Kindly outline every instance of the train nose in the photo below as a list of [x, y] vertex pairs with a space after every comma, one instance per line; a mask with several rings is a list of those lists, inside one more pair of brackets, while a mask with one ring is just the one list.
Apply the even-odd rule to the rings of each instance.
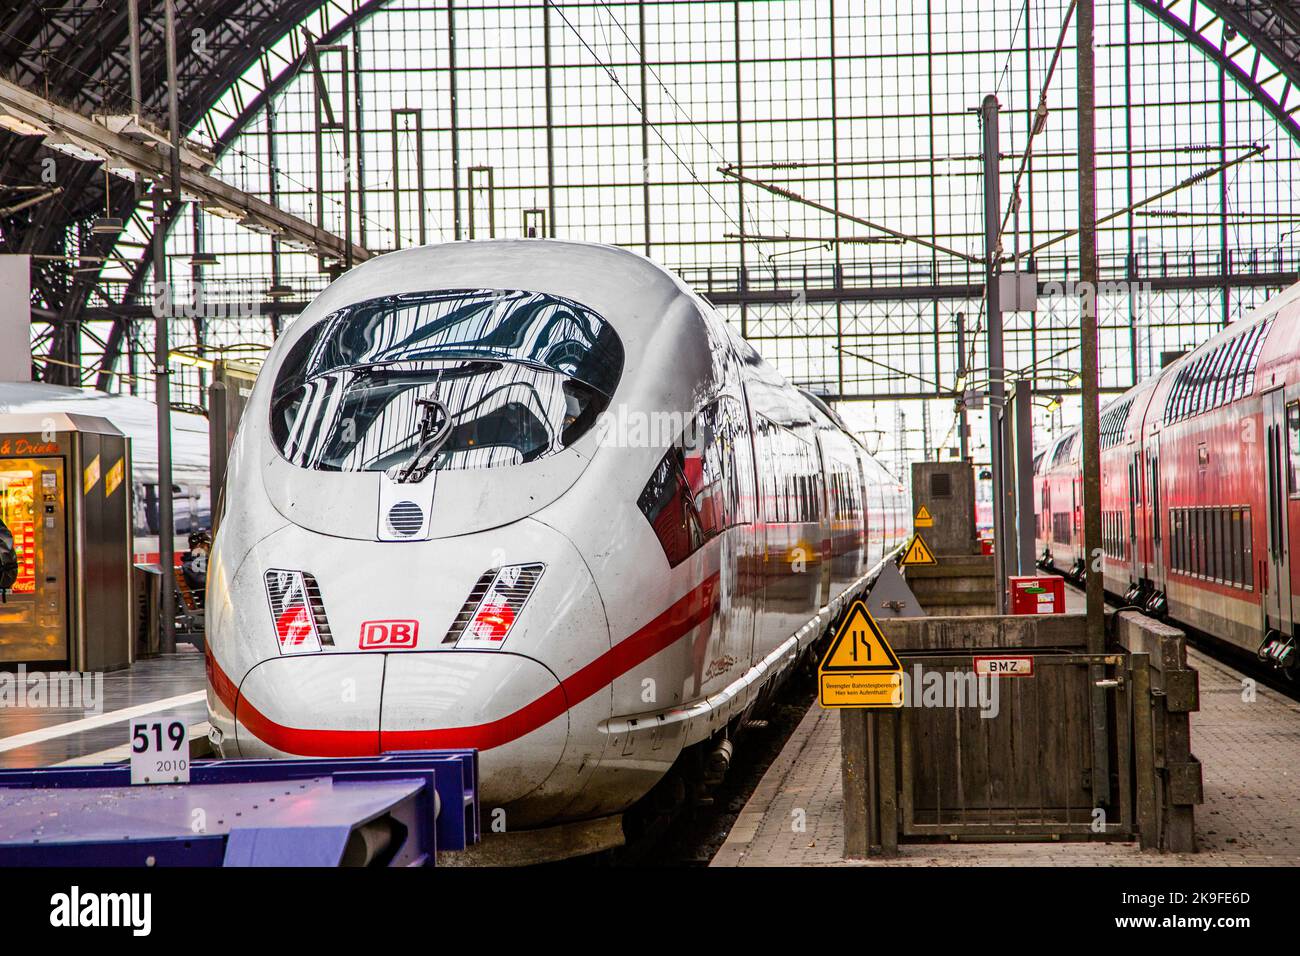
[[569, 737], [568, 703], [562, 686], [550, 670], [535, 660], [517, 654], [455, 651], [423, 654], [390, 654], [384, 677], [378, 741], [384, 751], [470, 747], [479, 749], [483, 805], [488, 807], [517, 801], [542, 785], [559, 764]]
[[[473, 748], [480, 749], [481, 795], [486, 807], [514, 802], [542, 785], [560, 763], [569, 735], [567, 704], [562, 687], [547, 667], [525, 656], [499, 652], [436, 651], [427, 653], [349, 654], [265, 660], [251, 670], [240, 689], [235, 713], [240, 752], [246, 756], [276, 753], [319, 756], [363, 755], [398, 750]], [[312, 727], [301, 726], [303, 714], [312, 714]]]

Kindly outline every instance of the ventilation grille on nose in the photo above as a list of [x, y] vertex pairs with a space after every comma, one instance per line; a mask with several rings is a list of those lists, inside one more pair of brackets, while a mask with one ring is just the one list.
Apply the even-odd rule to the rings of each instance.
[[320, 587], [313, 574], [303, 572], [303, 578], [309, 606], [312, 612], [321, 644], [328, 646], [333, 646], [332, 634], [325, 613]]
[[540, 563], [522, 565], [513, 565], [487, 571], [478, 579], [443, 640], [442, 644], [452, 644], [457, 642], [475, 617], [478, 610], [488, 600], [494, 604], [504, 604], [517, 617], [541, 576], [545, 566]]
[[[541, 564], [532, 564], [503, 569], [493, 589], [494, 595], [505, 600], [508, 606], [517, 613], [522, 609], [524, 603], [540, 578], [543, 568]], [[509, 571], [518, 573], [505, 574]]]
[[419, 506], [410, 501], [400, 501], [391, 508], [388, 515], [389, 524], [394, 532], [403, 536], [411, 536], [417, 533], [423, 525], [423, 513]]
[[477, 581], [455, 619], [442, 643], [447, 644], [454, 644], [459, 639], [465, 628], [473, 618], [478, 607], [487, 593], [497, 573], [497, 569], [492, 569], [483, 573]]

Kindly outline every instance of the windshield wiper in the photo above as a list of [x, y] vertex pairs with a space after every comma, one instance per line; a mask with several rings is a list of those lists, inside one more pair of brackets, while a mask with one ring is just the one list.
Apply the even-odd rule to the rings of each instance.
[[417, 399], [415, 404], [423, 409], [419, 430], [419, 444], [412, 456], [398, 471], [394, 479], [397, 483], [409, 483], [422, 481], [432, 469], [441, 450], [450, 436], [453, 427], [451, 411], [437, 398], [437, 390], [433, 399]]

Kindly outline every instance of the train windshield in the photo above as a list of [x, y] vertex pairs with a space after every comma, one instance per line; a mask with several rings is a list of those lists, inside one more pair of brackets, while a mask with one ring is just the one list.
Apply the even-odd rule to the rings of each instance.
[[292, 346], [280, 370], [271, 399], [271, 438], [288, 461], [303, 468], [327, 471], [384, 471], [400, 481], [436, 470], [466, 470], [528, 463], [561, 451], [587, 432], [608, 405], [623, 369], [622, 343], [607, 322], [578, 303], [557, 296], [524, 291], [462, 290], [388, 296], [359, 303], [330, 314]]

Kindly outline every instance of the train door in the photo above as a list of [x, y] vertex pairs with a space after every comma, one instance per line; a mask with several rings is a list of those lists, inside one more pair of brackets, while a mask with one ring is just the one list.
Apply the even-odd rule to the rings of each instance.
[[1147, 488], [1146, 502], [1150, 550], [1148, 570], [1153, 589], [1157, 592], [1164, 593], [1166, 586], [1166, 576], [1163, 552], [1161, 476], [1160, 453], [1160, 438], [1158, 433], [1151, 436], [1147, 449], [1147, 468], [1146, 472]]
[[1265, 431], [1267, 545], [1263, 583], [1266, 626], [1288, 636], [1293, 634], [1291, 581], [1289, 567], [1289, 532], [1287, 518], [1288, 484], [1288, 451], [1286, 413], [1282, 388], [1263, 395], [1263, 412]]
[[1138, 523], [1141, 511], [1141, 471], [1140, 454], [1134, 453], [1128, 468], [1128, 543], [1129, 581], [1130, 589], [1140, 584], [1144, 571], [1138, 551]]

